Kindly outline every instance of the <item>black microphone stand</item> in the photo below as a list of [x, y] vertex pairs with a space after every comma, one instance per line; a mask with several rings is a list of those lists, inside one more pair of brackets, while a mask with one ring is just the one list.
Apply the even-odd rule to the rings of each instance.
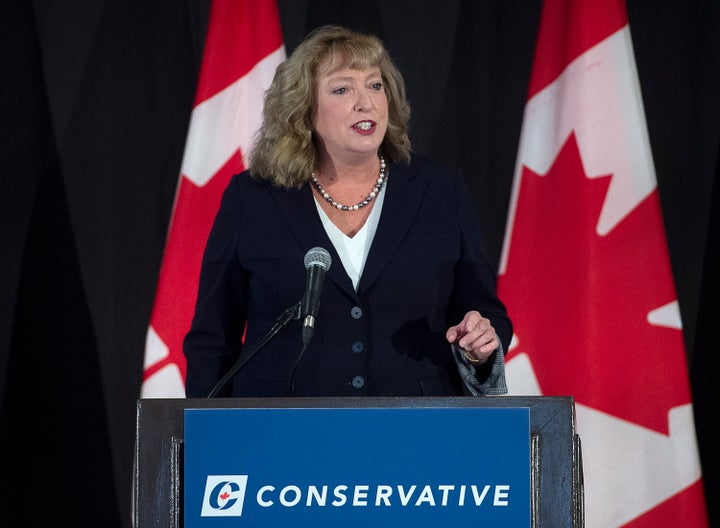
[[293, 319], [299, 319], [301, 315], [301, 301], [297, 304], [285, 310], [277, 319], [275, 324], [265, 336], [252, 348], [242, 353], [233, 367], [225, 374], [208, 395], [207, 398], [213, 398], [242, 367], [264, 346], [284, 327]]

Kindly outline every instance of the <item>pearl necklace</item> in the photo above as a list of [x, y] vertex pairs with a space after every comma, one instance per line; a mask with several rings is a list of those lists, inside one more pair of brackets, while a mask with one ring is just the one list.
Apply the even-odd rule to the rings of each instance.
[[386, 164], [383, 156], [379, 156], [380, 162], [380, 166], [379, 175], [374, 186], [368, 196], [358, 203], [350, 206], [341, 204], [335, 201], [325, 190], [316, 177], [314, 172], [311, 176], [311, 181], [313, 185], [324, 199], [337, 209], [344, 211], [356, 211], [370, 203], [377, 195], [380, 191], [386, 179]]

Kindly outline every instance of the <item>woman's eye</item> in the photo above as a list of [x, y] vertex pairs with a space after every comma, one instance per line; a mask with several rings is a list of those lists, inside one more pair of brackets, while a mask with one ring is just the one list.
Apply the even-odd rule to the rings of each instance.
[[378, 91], [382, 90], [383, 86], [382, 82], [378, 82], [372, 83], [371, 87], [373, 88], [371, 89]]
[[343, 94], [347, 92], [347, 88], [345, 87], [340, 87], [333, 90], [333, 93], [338, 94]]

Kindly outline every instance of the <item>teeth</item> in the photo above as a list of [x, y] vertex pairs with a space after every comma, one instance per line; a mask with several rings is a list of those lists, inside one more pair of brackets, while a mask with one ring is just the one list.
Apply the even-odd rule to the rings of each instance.
[[368, 130], [372, 127], [372, 124], [369, 122], [363, 122], [356, 125], [356, 128], [367, 131]]

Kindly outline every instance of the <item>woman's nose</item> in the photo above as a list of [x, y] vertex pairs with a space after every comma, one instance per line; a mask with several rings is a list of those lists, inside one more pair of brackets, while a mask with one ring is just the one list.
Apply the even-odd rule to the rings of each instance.
[[357, 111], [367, 111], [371, 106], [371, 102], [369, 96], [363, 92], [360, 92], [355, 103], [354, 108]]

